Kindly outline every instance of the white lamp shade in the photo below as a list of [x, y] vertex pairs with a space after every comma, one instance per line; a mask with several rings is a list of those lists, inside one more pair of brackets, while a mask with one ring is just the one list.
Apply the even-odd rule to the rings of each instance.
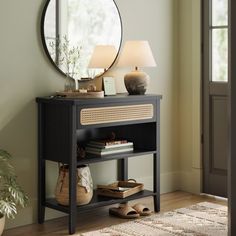
[[116, 48], [112, 45], [97, 45], [94, 49], [94, 50], [89, 63], [88, 68], [101, 68], [105, 69], [109, 68], [115, 59], [117, 54]]
[[149, 44], [148, 41], [127, 41], [125, 44], [120, 56], [117, 66], [120, 67], [155, 67], [156, 63], [154, 58]]

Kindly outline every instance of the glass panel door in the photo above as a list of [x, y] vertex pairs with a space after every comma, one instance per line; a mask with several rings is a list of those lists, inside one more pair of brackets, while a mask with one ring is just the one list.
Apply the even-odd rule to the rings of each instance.
[[211, 42], [210, 41], [211, 58], [211, 70], [212, 72], [210, 78], [211, 82], [228, 82], [228, 0], [212, 0], [211, 5], [211, 18], [209, 27], [210, 33], [209, 31]]

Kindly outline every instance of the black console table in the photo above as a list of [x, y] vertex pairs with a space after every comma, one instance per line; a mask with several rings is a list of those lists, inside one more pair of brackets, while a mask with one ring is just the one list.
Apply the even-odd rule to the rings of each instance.
[[[80, 212], [87, 210], [112, 204], [126, 202], [137, 199], [150, 196], [154, 196], [154, 208], [157, 213], [160, 209], [160, 102], [161, 96], [157, 95], [119, 95], [96, 99], [82, 99], [41, 97], [36, 99], [38, 106], [38, 222], [43, 224], [45, 216], [45, 207], [51, 208], [69, 214], [69, 234], [75, 233], [77, 218], [77, 211]], [[124, 199], [116, 199], [98, 196], [95, 189], [92, 200], [89, 204], [81, 206], [76, 206], [76, 187], [77, 165], [79, 165], [114, 160], [118, 160], [119, 181], [128, 179], [128, 158], [139, 156], [147, 155], [152, 153], [153, 159], [153, 191], [145, 190], [129, 197]], [[116, 154], [103, 157], [86, 156], [86, 158], [79, 160], [77, 158], [77, 143], [85, 143], [92, 139], [102, 139], [112, 132], [115, 132], [117, 138], [127, 139], [134, 143], [134, 153]], [[55, 199], [46, 199], [46, 180], [45, 173], [47, 160], [64, 163], [69, 165], [69, 206], [64, 206], [57, 203]]]

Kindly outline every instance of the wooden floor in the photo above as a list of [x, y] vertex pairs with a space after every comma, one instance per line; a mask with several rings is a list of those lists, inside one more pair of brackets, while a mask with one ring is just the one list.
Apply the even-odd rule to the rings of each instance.
[[[50, 236], [61, 236], [68, 235], [67, 226], [67, 217], [56, 219], [45, 222], [43, 225], [34, 224], [5, 231], [2, 236]], [[161, 212], [164, 212], [179, 208], [184, 207], [201, 202], [205, 201], [219, 203], [217, 204], [227, 205], [227, 201], [222, 199], [217, 198], [203, 195], [195, 195], [179, 191], [175, 192], [161, 195]], [[121, 219], [114, 217], [109, 216], [108, 211], [108, 207], [102, 208], [91, 211], [85, 214], [79, 214], [78, 217], [77, 231], [76, 234], [79, 235], [80, 233], [102, 228], [108, 226], [125, 222], [126, 220]], [[153, 203], [152, 198], [147, 198], [145, 199], [139, 199], [138, 202], [144, 203], [153, 209]], [[132, 202], [130, 205], [134, 204], [136, 202]]]

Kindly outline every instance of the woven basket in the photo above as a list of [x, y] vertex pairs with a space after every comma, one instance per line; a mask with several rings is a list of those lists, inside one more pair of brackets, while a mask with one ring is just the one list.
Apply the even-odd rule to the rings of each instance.
[[[82, 166], [78, 166], [77, 169], [77, 205], [83, 205], [87, 204], [91, 201], [93, 194], [93, 185], [90, 170], [88, 166], [84, 165]], [[56, 199], [59, 204], [68, 206], [69, 204], [69, 171], [68, 166], [63, 165], [59, 167], [59, 174], [55, 191], [55, 195]]]

